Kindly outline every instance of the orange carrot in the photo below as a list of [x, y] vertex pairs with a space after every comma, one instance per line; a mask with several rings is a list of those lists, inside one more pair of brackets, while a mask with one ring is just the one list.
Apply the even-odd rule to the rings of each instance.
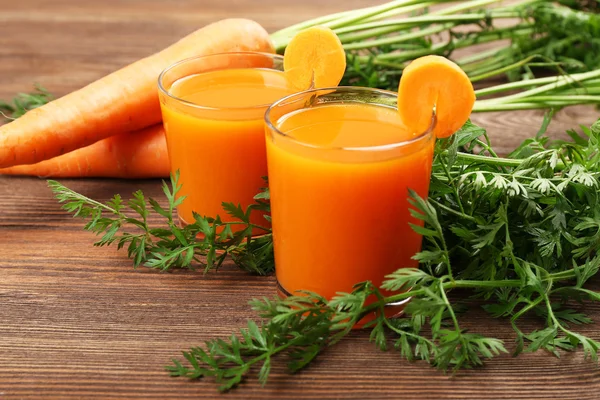
[[81, 148], [60, 156], [31, 165], [20, 165], [0, 170], [0, 174], [13, 175], [27, 175], [43, 177], [66, 178], [97, 177], [124, 178], [145, 178], [168, 177], [170, 172], [166, 141], [163, 126], [159, 124], [139, 131], [131, 132], [126, 132], [104, 139], [86, 147]]
[[189, 57], [220, 52], [241, 51], [255, 51], [274, 52], [268, 33], [258, 23], [243, 19], [227, 19], [209, 25], [189, 35], [162, 51], [127, 66], [83, 88], [29, 112], [22, 117], [0, 128], [0, 168], [21, 164], [32, 164], [60, 155], [119, 133], [141, 129], [160, 122], [161, 116], [157, 90], [157, 82], [160, 72], [173, 63]]
[[430, 125], [435, 106], [436, 124], [434, 130], [435, 137], [444, 138], [448, 137], [461, 128], [470, 116], [475, 100], [475, 95], [473, 86], [465, 72], [457, 65], [444, 57], [431, 55], [419, 58], [410, 63], [403, 71], [398, 91], [398, 110], [404, 123], [418, 133], [424, 132]]
[[297, 90], [306, 90], [312, 88], [334, 87], [338, 85], [344, 74], [346, 67], [346, 56], [340, 40], [332, 30], [326, 27], [316, 26], [298, 32], [291, 40], [286, 48], [284, 56], [284, 72], [289, 83]]

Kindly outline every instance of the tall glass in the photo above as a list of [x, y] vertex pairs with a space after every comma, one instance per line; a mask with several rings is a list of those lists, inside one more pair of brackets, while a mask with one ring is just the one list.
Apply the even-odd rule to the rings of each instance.
[[[409, 213], [409, 189], [416, 191], [420, 196], [427, 197], [431, 174], [434, 139], [430, 129], [426, 132], [411, 132], [401, 121], [396, 108], [397, 93], [365, 88], [340, 87], [312, 90], [292, 95], [274, 103], [265, 114], [268, 168], [277, 281], [280, 295], [288, 295], [300, 290], [314, 291], [329, 299], [338, 292], [350, 292], [356, 283], [368, 280], [379, 287], [387, 275], [403, 267], [417, 267], [417, 262], [411, 258], [421, 249], [421, 237], [408, 225], [421, 223]], [[388, 309], [393, 314], [401, 310], [400, 305]]]
[[[231, 220], [222, 209], [222, 202], [231, 202], [244, 208], [253, 203], [253, 198], [265, 184], [263, 179], [267, 174], [263, 118], [266, 110], [274, 101], [294, 92], [287, 84], [283, 72], [283, 58], [277, 55], [261, 53], [240, 52], [216, 54], [183, 60], [166, 69], [159, 77], [159, 94], [172, 174], [179, 170], [181, 189], [178, 195], [187, 197], [177, 210], [182, 224], [194, 222], [193, 212], [206, 216], [220, 215], [225, 222]], [[258, 225], [269, 226], [261, 213], [255, 212], [251, 216], [251, 221]]]

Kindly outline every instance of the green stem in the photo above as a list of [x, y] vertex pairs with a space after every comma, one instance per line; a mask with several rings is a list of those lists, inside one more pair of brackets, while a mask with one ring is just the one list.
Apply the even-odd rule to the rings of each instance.
[[435, 347], [435, 343], [428, 339], [416, 334], [399, 329], [395, 327], [390, 323], [388, 318], [385, 318], [384, 320], [387, 327], [391, 330], [395, 332], [400, 335], [405, 335], [413, 338], [420, 341], [424, 341], [428, 343], [431, 347]]
[[436, 201], [429, 197], [428, 201], [433, 204], [437, 207], [457, 216], [468, 220], [472, 222], [477, 222], [477, 220], [473, 217], [463, 212], [460, 212], [453, 209], [443, 204]]
[[[382, 21], [400, 15], [405, 15], [410, 14], [416, 16], [427, 13], [428, 8], [436, 5], [441, 2], [437, 0], [431, 0], [427, 1], [423, 1], [416, 5], [410, 6], [406, 6], [399, 8], [393, 9], [367, 18], [363, 20], [363, 23]], [[447, 0], [442, 0], [442, 3], [449, 1]]]
[[[472, 36], [462, 39], [452, 39], [447, 42], [434, 44], [431, 48], [407, 52], [382, 54], [375, 57], [375, 65], [381, 60], [389, 61], [390, 60], [399, 60], [408, 61], [425, 55], [434, 54], [440, 54], [449, 51], [470, 46], [476, 44], [482, 44], [497, 41], [516, 34], [532, 33], [534, 31], [528, 26], [517, 26], [519, 27], [500, 28], [490, 32], [486, 32], [476, 36]], [[371, 56], [359, 56], [358, 59], [362, 62], [368, 62]]]
[[346, 44], [343, 45], [345, 50], [357, 50], [399, 43], [443, 32], [456, 25], [454, 24], [444, 24], [439, 26], [435, 26], [428, 28], [419, 30], [409, 33], [400, 35], [381, 38], [372, 40]]
[[[466, 280], [455, 280], [453, 281], [446, 281], [441, 286], [442, 290], [461, 289], [476, 289], [485, 288], [489, 289], [509, 287], [520, 287], [522, 284], [520, 280], [504, 280], [488, 281]], [[387, 304], [399, 302], [410, 298], [425, 294], [426, 290], [424, 289], [417, 289], [389, 296], [384, 298], [380, 301], [372, 303], [364, 308], [363, 313], [369, 313], [381, 306], [380, 302]]]
[[407, 66], [406, 62], [396, 63], [397, 62], [382, 61], [378, 61], [377, 64], [378, 65], [389, 68], [393, 68], [396, 72], [400, 72]]
[[[460, 194], [458, 193], [458, 189], [456, 185], [452, 185], [453, 191], [453, 193], [455, 197], [461, 213], [465, 215], [465, 211], [462, 204]], [[452, 182], [452, 178], [450, 172], [447, 167], [447, 163], [443, 162], [441, 164], [444, 170], [444, 172], [449, 180], [449, 182]]]
[[491, 157], [468, 153], [458, 152], [456, 157], [465, 161], [469, 161], [491, 165], [496, 166], [513, 167], [517, 167], [521, 165], [523, 161], [521, 160], [502, 158]]
[[[341, 28], [333, 29], [343, 43], [348, 43], [352, 42], [383, 35], [394, 32], [403, 27], [408, 28], [419, 26], [418, 22], [422, 18], [429, 19], [433, 18], [427, 15], [410, 18], [405, 18], [389, 21], [379, 21], [379, 18], [372, 17], [367, 20], [371, 21], [359, 24], [347, 26]], [[421, 10], [424, 6], [435, 5], [435, 1], [415, 6], [403, 7], [400, 11], [404, 14], [409, 14], [415, 11]]]
[[[460, 289], [475, 289], [514, 288], [518, 288], [522, 286], [521, 279], [506, 279], [504, 280], [453, 280], [447, 281], [442, 284], [441, 289], [445, 290]], [[381, 305], [380, 302], [386, 304], [398, 302], [414, 297], [425, 294], [425, 289], [418, 289], [416, 290], [411, 290], [386, 297], [379, 302], [375, 302], [364, 308], [365, 313], [373, 311]], [[549, 274], [541, 279], [545, 282], [551, 281], [552, 282], [572, 279], [576, 277], [575, 269], [583, 268], [583, 266], [578, 266], [569, 270], [557, 273]], [[543, 296], [532, 302], [529, 306], [522, 310], [513, 317], [513, 320], [523, 313], [539, 304], [543, 300]]]
[[576, 277], [577, 276], [575, 271], [580, 268], [583, 268], [583, 266], [579, 266], [572, 269], [555, 273], [549, 275], [549, 279], [556, 280], [563, 280], [572, 279]]
[[[475, 8], [480, 7], [494, 3], [502, 2], [504, 0], [482, 0], [476, 1], [470, 0], [468, 1], [464, 1], [457, 5], [444, 7], [435, 11], [429, 12], [430, 15], [442, 15], [459, 14], [471, 10]], [[378, 15], [374, 18], [370, 18], [370, 20], [381, 20], [388, 19], [398, 15], [402, 13], [397, 10], [391, 10]], [[424, 10], [434, 4], [429, 4], [423, 3], [422, 9]], [[522, 0], [527, 2], [532, 1], [540, 1], [538, 0]], [[446, 0], [445, 2], [456, 2], [453, 0]], [[510, 11], [508, 10], [501, 10], [504, 11]]]
[[505, 66], [511, 62], [501, 51], [493, 57], [488, 59], [484, 60], [462, 67], [461, 68], [470, 76], [477, 75], [497, 69]]
[[524, 10], [527, 8], [537, 4], [546, 4], [548, 0], [522, 0], [519, 2], [503, 6], [497, 8], [498, 11], [507, 10]]
[[[323, 25], [335, 30], [344, 44], [393, 32], [397, 27], [394, 21], [374, 23], [397, 15], [410, 13], [426, 9], [431, 6], [436, 4], [452, 2], [454, 0], [433, 0], [429, 1], [417, 0], [396, 0], [381, 5], [350, 11], [341, 12], [299, 23], [275, 32], [271, 36], [277, 52], [280, 53], [287, 45], [295, 33], [312, 26]], [[457, 5], [449, 6], [433, 12], [426, 16], [420, 17], [415, 17], [416, 21], [406, 22], [407, 26], [418, 26], [418, 24], [436, 23], [441, 20], [431, 16], [433, 15], [441, 18], [453, 14], [457, 14], [480, 7], [502, 2], [502, 0], [470, 0]], [[514, 10], [522, 5], [533, 4], [541, 0], [524, 0], [508, 8], [492, 9], [492, 13], [497, 10], [497, 16], [479, 13], [479, 17], [487, 18], [492, 17], [503, 18], [518, 17]], [[477, 22], [474, 16], [464, 16], [464, 22]], [[351, 33], [367, 29], [373, 29], [368, 32], [355, 35]]]
[[[581, 72], [580, 74], [561, 75], [514, 82], [503, 84], [481, 89], [475, 91], [476, 96], [479, 97], [490, 95], [523, 88], [528, 88], [563, 81], [574, 84], [580, 81]], [[588, 88], [593, 88], [600, 87], [600, 79], [585, 79], [585, 85], [580, 88], [576, 87], [568, 90], [576, 91], [576, 94], [581, 94], [580, 92], [587, 93]], [[569, 93], [567, 90], [560, 93]]]
[[462, 12], [467, 11], [472, 9], [489, 5], [495, 3], [500, 3], [504, 0], [473, 0], [469, 1], [464, 1], [459, 4], [452, 6], [447, 7], [437, 13], [438, 15], [442, 15], [453, 14]]
[[[55, 196], [61, 195], [62, 194], [81, 201], [94, 208], [99, 207], [109, 211], [113, 214], [119, 217], [125, 221], [128, 217], [123, 213], [112, 208], [104, 204], [85, 196], [66, 187], [58, 183], [57, 181], [49, 180], [48, 182], [54, 192]], [[60, 190], [54, 189], [60, 186]], [[78, 216], [76, 212], [74, 216]], [[70, 199], [69, 202], [74, 201]]]
[[292, 37], [296, 33], [304, 29], [314, 26], [320, 25], [338, 19], [345, 17], [351, 14], [359, 13], [363, 11], [372, 7], [365, 8], [356, 10], [344, 11], [332, 14], [319, 17], [309, 20], [301, 22], [279, 30], [271, 34], [271, 38], [273, 39], [287, 36]]
[[[526, 102], [514, 103], [501, 104], [495, 103], [484, 103], [484, 101], [476, 101], [472, 111], [473, 113], [490, 112], [510, 111], [527, 110], [558, 107], [554, 105], [547, 104], [546, 107], [542, 107], [539, 103], [532, 102], [530, 103]], [[557, 105], [561, 107], [565, 105]]]
[[244, 362], [246, 365], [250, 366], [258, 362], [271, 357], [275, 354], [279, 353], [294, 345], [299, 342], [306, 339], [300, 335], [290, 340], [286, 343], [280, 346], [263, 353], [262, 354]]
[[479, 81], [505, 73], [512, 70], [520, 68], [525, 65], [529, 63], [538, 56], [531, 56], [524, 59], [519, 62], [497, 68], [492, 69], [488, 71], [481, 72], [480, 70], [477, 71], [482, 73], [474, 76], [470, 76], [471, 82], [475, 82]]
[[222, 224], [225, 225], [245, 225], [249, 227], [263, 230], [269, 233], [271, 233], [271, 228], [268, 228], [260, 225], [249, 223], [248, 223], [241, 221], [229, 221], [231, 222], [226, 222]]
[[[419, 5], [419, 8], [423, 8], [423, 0], [396, 0], [377, 6], [373, 7], [365, 12], [353, 14], [345, 17], [343, 17], [331, 22], [325, 23], [323, 25], [333, 29], [344, 27], [360, 21], [362, 21], [372, 17], [375, 17], [390, 11], [403, 12], [405, 7], [410, 6]], [[426, 2], [432, 5], [438, 3], [448, 2], [452, 0], [437, 0], [428, 2]], [[399, 9], [403, 11], [398, 11]]]
[[[514, 288], [518, 288], [522, 286], [521, 280], [517, 279], [507, 279], [503, 280], [452, 280], [444, 282], [441, 287], [443, 290], [462, 289], [475, 289]], [[366, 313], [376, 310], [381, 305], [380, 302], [386, 304], [398, 302], [414, 297], [425, 294], [425, 289], [417, 289], [404, 292], [385, 297], [381, 301], [375, 302], [365, 307], [363, 312]], [[575, 269], [583, 268], [581, 265], [572, 269], [558, 273], [549, 274], [541, 280], [545, 282], [550, 281], [559, 281], [572, 279], [576, 277]], [[532, 302], [530, 307], [526, 307], [526, 309], [531, 309], [544, 299], [539, 297], [537, 301]], [[527, 311], [524, 308], [518, 315]]]
[[[570, 79], [563, 76], [554, 76], [550, 77], [540, 78], [535, 79], [513, 82], [492, 86], [487, 88], [483, 88], [475, 91], [476, 96], [478, 97], [519, 89], [528, 87], [537, 86], [549, 83], [554, 83], [563, 79]], [[572, 74], [571, 77], [577, 74]]]
[[552, 308], [552, 307], [549, 296], [545, 296], [545, 302], [548, 314], [548, 318], [551, 320], [547, 322], [552, 322], [554, 325], [556, 327], [561, 331], [566, 334], [569, 335], [572, 333], [567, 329], [560, 323], [556, 317]]
[[544, 109], [561, 108], [572, 105], [585, 104], [600, 104], [600, 96], [582, 95], [569, 95], [567, 96], [558, 94], [554, 96], [535, 96], [525, 99], [527, 102], [518, 102], [504, 101], [504, 98], [477, 101], [474, 106], [472, 112], [486, 112], [509, 111], [536, 109]]
[[586, 82], [584, 87], [568, 89], [560, 92], [561, 95], [600, 95], [600, 86], [594, 86], [596, 85], [589, 83], [591, 82]]
[[484, 142], [478, 139], [476, 139], [477, 144], [481, 147], [482, 147], [484, 151], [486, 151], [494, 158], [499, 158], [497, 154], [492, 148], [490, 144], [489, 140], [490, 139], [486, 137], [487, 141], [488, 142]]
[[496, 56], [500, 51], [507, 47], [503, 46], [502, 47], [494, 48], [486, 51], [476, 52], [470, 55], [455, 59], [455, 62], [460, 65], [463, 70], [468, 70], [469, 68], [468, 64], [477, 63], [477, 62], [486, 61], [490, 57]]
[[530, 102], [555, 103], [563, 102], [566, 104], [577, 104], [596, 103], [600, 103], [600, 96], [588, 95], [567, 95], [569, 96], [561, 95], [549, 95], [545, 96], [536, 96], [526, 99]]
[[[502, 172], [480, 171], [484, 174], [492, 174], [495, 176], [501, 176], [510, 179], [514, 178], [520, 181], [532, 181], [536, 179], [535, 177], [521, 175], [516, 177], [509, 172]], [[443, 179], [447, 177], [444, 175], [440, 175], [437, 172], [436, 178], [446, 183], [449, 183]], [[560, 183], [562, 180], [562, 178], [549, 178], [550, 181]], [[564, 164], [559, 163], [556, 169], [564, 168]], [[470, 176], [476, 172], [470, 172], [465, 174], [465, 176]]]
[[396, 13], [410, 13], [449, 0], [417, 1], [411, 1], [407, 3], [417, 3], [411, 5], [401, 6], [397, 3], [405, 3], [405, 0], [400, 1], [396, 0], [382, 5], [364, 8], [356, 10], [343, 12], [330, 15], [303, 22], [278, 31], [272, 34], [271, 37], [277, 53], [281, 53], [287, 46], [292, 37], [301, 30], [314, 26], [321, 25], [330, 27], [337, 33], [339, 29], [352, 25], [349, 21], [355, 21], [353, 22], [375, 20], [387, 13], [380, 11], [383, 6], [391, 7]]
[[[517, 268], [521, 269], [521, 267], [518, 259], [514, 253], [514, 245], [512, 240], [511, 238], [509, 225], [507, 220], [504, 224], [505, 232], [505, 244], [506, 248], [510, 251], [510, 259], [512, 260], [513, 266], [514, 266], [516, 270]], [[505, 203], [504, 206], [504, 211], [505, 209], [504, 215], [508, 215], [507, 208], [507, 203]]]
[[[400, 28], [410, 28], [423, 25], [443, 23], [446, 22], [453, 23], [451, 26], [464, 23], [472, 23], [486, 20], [488, 18], [515, 18], [519, 15], [516, 13], [505, 12], [501, 13], [495, 13], [487, 14], [483, 13], [473, 14], [441, 15], [434, 13], [421, 16], [410, 17], [387, 21], [379, 21], [349, 26], [335, 30], [343, 44], [362, 40], [378, 36], [397, 31]], [[366, 30], [368, 32], [359, 32]]]
[[559, 89], [577, 82], [581, 82], [589, 79], [600, 78], [600, 69], [592, 71], [578, 74], [569, 75], [565, 78], [556, 80], [555, 82], [521, 92], [516, 94], [505, 96], [499, 99], [494, 99], [493, 102], [501, 102], [505, 103], [513, 100], [526, 99], [534, 96], [535, 95], [545, 93]]
[[[525, 66], [550, 67], [552, 66], [560, 70], [561, 62], [553, 60], [543, 55], [546, 47], [543, 46], [524, 53], [525, 58], [519, 62], [513, 63], [513, 57], [509, 47], [503, 50], [509, 50], [508, 54], [504, 51], [500, 50], [505, 55], [492, 58], [486, 65], [478, 64], [465, 67], [465, 71], [469, 74], [470, 78], [473, 82], [485, 79], [491, 77]], [[578, 40], [578, 38], [567, 38], [559, 41], [553, 41], [553, 46], [568, 46], [569, 44]], [[545, 63], [531, 63], [536, 57], [546, 61]], [[474, 76], [476, 71], [478, 76]]]
[[523, 315], [529, 311], [537, 306], [543, 300], [543, 296], [539, 296], [532, 302], [531, 302], [525, 307], [520, 310], [515, 314], [511, 317], [511, 322], [513, 323]]
[[442, 298], [443, 299], [446, 306], [446, 308], [450, 315], [453, 322], [455, 328], [457, 332], [461, 332], [460, 326], [456, 317], [454, 310], [449, 301], [447, 297], [446, 292], [444, 289], [442, 281], [440, 281], [439, 285]]

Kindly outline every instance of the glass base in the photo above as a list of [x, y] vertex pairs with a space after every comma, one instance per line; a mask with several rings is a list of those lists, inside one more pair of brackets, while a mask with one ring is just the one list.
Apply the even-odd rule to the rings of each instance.
[[[410, 297], [401, 301], [393, 303], [389, 303], [384, 305], [384, 313], [387, 318], [398, 318], [402, 316], [404, 312], [404, 308], [406, 304], [410, 301]], [[374, 319], [378, 313], [378, 311], [374, 311], [372, 314], [368, 314], [355, 324], [354, 329], [362, 329], [363, 326]], [[283, 287], [276, 278], [276, 285], [277, 295], [282, 299], [293, 295]]]

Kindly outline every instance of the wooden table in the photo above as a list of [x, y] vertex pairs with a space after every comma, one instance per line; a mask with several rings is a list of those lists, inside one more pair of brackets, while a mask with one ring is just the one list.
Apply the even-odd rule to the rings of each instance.
[[[218, 273], [204, 274], [186, 271], [160, 273], [142, 268], [135, 271], [123, 252], [90, 246], [96, 238], [82, 230], [82, 223], [61, 211], [42, 179], [0, 177], [0, 398], [217, 398], [214, 382], [170, 378], [162, 368], [181, 351], [213, 337], [223, 337], [245, 324], [246, 319], [254, 316], [247, 303], [252, 297], [274, 295], [274, 278], [249, 276], [228, 265]], [[325, 13], [378, 3], [372, 0], [321, 1], [256, 0], [107, 0], [96, 2], [76, 0], [0, 0], [0, 98], [9, 98], [38, 82], [57, 95], [65, 94], [111, 71], [163, 47], [196, 28], [216, 19], [232, 16], [243, 16], [257, 20], [271, 31]], [[545, 353], [498, 357], [482, 369], [458, 373], [455, 377], [446, 376], [421, 363], [408, 363], [393, 352], [377, 352], [365, 333], [358, 332], [328, 351], [304, 372], [291, 377], [279, 363], [265, 389], [252, 380], [226, 396], [230, 398], [303, 398], [546, 399], [597, 399], [600, 387], [600, 371], [584, 361], [581, 353], [567, 354], [559, 360]], [[542, 117], [541, 111], [479, 115], [473, 119], [488, 128], [502, 149], [508, 150], [523, 138], [536, 132]], [[100, 200], [139, 189], [160, 198], [159, 181], [89, 180], [63, 180], [67, 186]], [[475, 310], [464, 322], [470, 329], [504, 339], [510, 349], [513, 336], [508, 324], [488, 318]], [[572, 108], [561, 112], [551, 126], [553, 133], [595, 121], [597, 114], [588, 108]], [[582, 328], [591, 336], [599, 340], [598, 324]]]

